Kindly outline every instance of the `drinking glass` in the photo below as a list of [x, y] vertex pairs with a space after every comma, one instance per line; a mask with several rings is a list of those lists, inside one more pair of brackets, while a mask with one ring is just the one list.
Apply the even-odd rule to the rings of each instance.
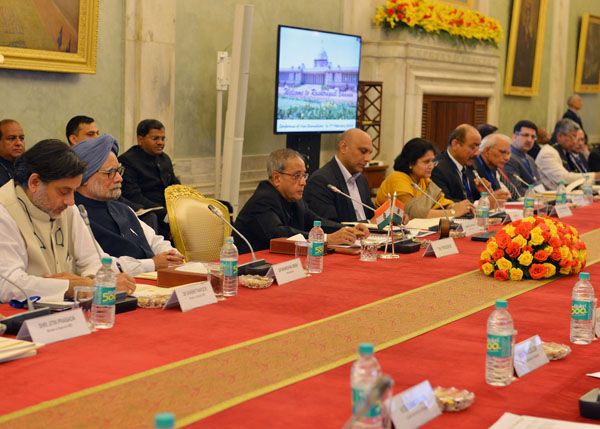
[[306, 275], [309, 276], [308, 257], [310, 246], [310, 242], [300, 241], [295, 241], [295, 258], [300, 259], [303, 268]]
[[92, 308], [93, 300], [96, 289], [96, 287], [90, 286], [75, 286], [74, 289], [74, 303], [73, 308], [81, 308], [88, 327], [91, 332], [97, 331], [96, 330], [92, 316]]
[[218, 300], [224, 300], [223, 290], [224, 284], [224, 274], [221, 267], [220, 263], [206, 263], [207, 271], [208, 275], [208, 279]]
[[360, 241], [361, 245], [361, 249], [360, 260], [363, 261], [368, 261], [370, 262], [377, 261], [377, 252], [379, 243], [374, 240], [364, 239]]

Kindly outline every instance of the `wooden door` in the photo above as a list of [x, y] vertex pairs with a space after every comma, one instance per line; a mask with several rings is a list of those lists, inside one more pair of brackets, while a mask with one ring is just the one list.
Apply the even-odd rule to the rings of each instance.
[[467, 123], [476, 126], [487, 122], [487, 98], [447, 96], [428, 95], [424, 95], [423, 101], [421, 137], [425, 138], [435, 143], [439, 151], [446, 149], [450, 133], [459, 125], [463, 123]]

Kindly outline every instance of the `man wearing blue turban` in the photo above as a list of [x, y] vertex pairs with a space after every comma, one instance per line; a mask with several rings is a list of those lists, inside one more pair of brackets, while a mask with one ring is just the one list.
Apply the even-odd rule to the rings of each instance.
[[[137, 273], [151, 271], [183, 263], [183, 257], [161, 235], [156, 235], [153, 229], [139, 220], [131, 208], [117, 200], [121, 194], [121, 185], [124, 168], [119, 163], [117, 157], [119, 149], [117, 140], [109, 133], [94, 139], [87, 139], [73, 146], [73, 150], [89, 167], [83, 175], [81, 185], [74, 196], [77, 205], [83, 204], [87, 210], [93, 234], [104, 251], [119, 258], [127, 266], [125, 271]], [[131, 267], [137, 263], [140, 267]]]

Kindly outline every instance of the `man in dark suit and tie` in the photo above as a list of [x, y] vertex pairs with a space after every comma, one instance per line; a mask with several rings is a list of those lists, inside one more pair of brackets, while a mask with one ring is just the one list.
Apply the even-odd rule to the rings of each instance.
[[[374, 212], [373, 204], [370, 195], [370, 190], [367, 180], [362, 173], [363, 169], [368, 165], [373, 146], [370, 136], [360, 129], [354, 128], [343, 133], [338, 143], [338, 149], [333, 159], [311, 175], [304, 190], [304, 199], [310, 208], [321, 217], [337, 222], [347, 222], [364, 221], [372, 217]], [[351, 200], [343, 195], [336, 193], [327, 187], [328, 183], [333, 185], [343, 192], [353, 197], [356, 201]], [[360, 201], [373, 209], [366, 208], [357, 201]]]
[[584, 133], [586, 138], [587, 143], [587, 135], [582, 124], [581, 118], [578, 112], [583, 106], [583, 102], [581, 98], [578, 94], [574, 94], [569, 97], [567, 102], [568, 106], [568, 110], [563, 114], [563, 118], [567, 118], [570, 119], [579, 125], [579, 126]]
[[[484, 187], [474, 175], [472, 168], [473, 161], [479, 154], [479, 147], [481, 143], [481, 137], [479, 133], [473, 126], [466, 124], [460, 124], [450, 135], [447, 149], [439, 153], [435, 159], [436, 165], [432, 172], [431, 178], [442, 190], [445, 196], [450, 199], [457, 202], [467, 199], [472, 202], [477, 201], [480, 197], [480, 193], [485, 191]], [[485, 182], [489, 189], [491, 187], [489, 182]], [[490, 204], [495, 206], [493, 199]]]

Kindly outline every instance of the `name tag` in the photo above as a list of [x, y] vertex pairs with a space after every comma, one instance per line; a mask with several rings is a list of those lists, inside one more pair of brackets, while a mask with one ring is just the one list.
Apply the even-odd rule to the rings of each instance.
[[541, 340], [538, 334], [532, 337], [515, 345], [514, 350], [514, 366], [518, 376], [521, 377], [530, 372], [550, 362], [541, 344]]
[[441, 410], [438, 405], [431, 386], [428, 380], [427, 380], [393, 397], [391, 405], [391, 415], [395, 428], [418, 428], [441, 414]]
[[274, 276], [279, 286], [280, 285], [296, 280], [307, 277], [304, 270], [300, 259], [293, 259], [288, 261], [272, 265], [266, 275], [268, 277], [272, 277]]
[[469, 236], [480, 232], [478, 224], [476, 219], [470, 219], [460, 223], [457, 229], [457, 231], [466, 233], [465, 234], [465, 236]]
[[450, 255], [459, 253], [453, 238], [451, 237], [430, 242], [429, 246], [426, 249], [423, 256], [430, 256], [434, 255], [438, 258]]
[[17, 335], [17, 339], [32, 341], [38, 343], [48, 344], [80, 336], [90, 334], [90, 332], [81, 309], [80, 308], [69, 311], [60, 312], [32, 319], [26, 320], [22, 325]]
[[521, 210], [509, 209], [506, 210], [506, 215], [504, 219], [503, 224], [507, 224], [514, 221], [523, 219], [523, 211]]
[[184, 312], [196, 308], [212, 304], [218, 302], [211, 285], [209, 281], [193, 283], [191, 284], [176, 288], [163, 308], [163, 310], [169, 308], [179, 305], [183, 313]]
[[572, 215], [573, 214], [571, 210], [567, 204], [556, 204], [553, 208], [551, 214], [550, 212], [550, 216], [556, 216], [559, 218], [567, 217]]

